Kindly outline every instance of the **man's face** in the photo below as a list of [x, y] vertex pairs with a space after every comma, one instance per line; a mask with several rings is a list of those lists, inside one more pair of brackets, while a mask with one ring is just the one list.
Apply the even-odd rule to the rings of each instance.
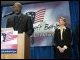
[[19, 13], [21, 10], [20, 6], [16, 4], [15, 5], [14, 3], [13, 8], [14, 13]]

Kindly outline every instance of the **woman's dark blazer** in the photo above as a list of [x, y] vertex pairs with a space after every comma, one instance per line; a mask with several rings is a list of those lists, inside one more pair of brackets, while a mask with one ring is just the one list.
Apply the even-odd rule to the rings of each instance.
[[54, 36], [54, 43], [56, 47], [59, 46], [63, 47], [65, 44], [67, 47], [71, 47], [71, 40], [72, 40], [71, 36], [71, 32], [70, 28], [66, 27], [66, 29], [63, 29], [63, 35], [62, 33], [63, 39], [64, 40], [61, 40], [60, 31], [61, 30], [57, 28], [55, 31]]

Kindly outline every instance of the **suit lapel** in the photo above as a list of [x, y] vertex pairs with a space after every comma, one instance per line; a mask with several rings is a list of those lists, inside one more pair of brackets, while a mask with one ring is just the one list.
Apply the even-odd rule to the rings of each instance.
[[[58, 30], [58, 36], [60, 40], [61, 38], [61, 33], [59, 28]], [[63, 29], [63, 34], [62, 32], [63, 40], [65, 35], [66, 29]]]
[[60, 29], [58, 29], [58, 36], [60, 40], [62, 38], [60, 37], [61, 35]]
[[22, 13], [19, 17], [19, 26], [23, 25], [22, 24], [23, 19], [22, 21], [23, 17]]
[[66, 29], [64, 29], [62, 35], [64, 40], [64, 36], [66, 35]]

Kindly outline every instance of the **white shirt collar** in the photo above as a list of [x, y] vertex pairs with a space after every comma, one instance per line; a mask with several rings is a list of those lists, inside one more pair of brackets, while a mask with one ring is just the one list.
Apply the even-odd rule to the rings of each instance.
[[[65, 25], [63, 28], [62, 26], [62, 29], [66, 29]], [[61, 27], [58, 27], [58, 29], [61, 29]]]

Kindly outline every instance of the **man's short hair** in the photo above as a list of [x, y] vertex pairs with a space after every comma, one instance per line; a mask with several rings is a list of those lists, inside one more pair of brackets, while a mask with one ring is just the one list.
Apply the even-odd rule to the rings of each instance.
[[16, 4], [17, 5], [22, 9], [22, 4], [18, 2], [15, 2], [14, 5]]

